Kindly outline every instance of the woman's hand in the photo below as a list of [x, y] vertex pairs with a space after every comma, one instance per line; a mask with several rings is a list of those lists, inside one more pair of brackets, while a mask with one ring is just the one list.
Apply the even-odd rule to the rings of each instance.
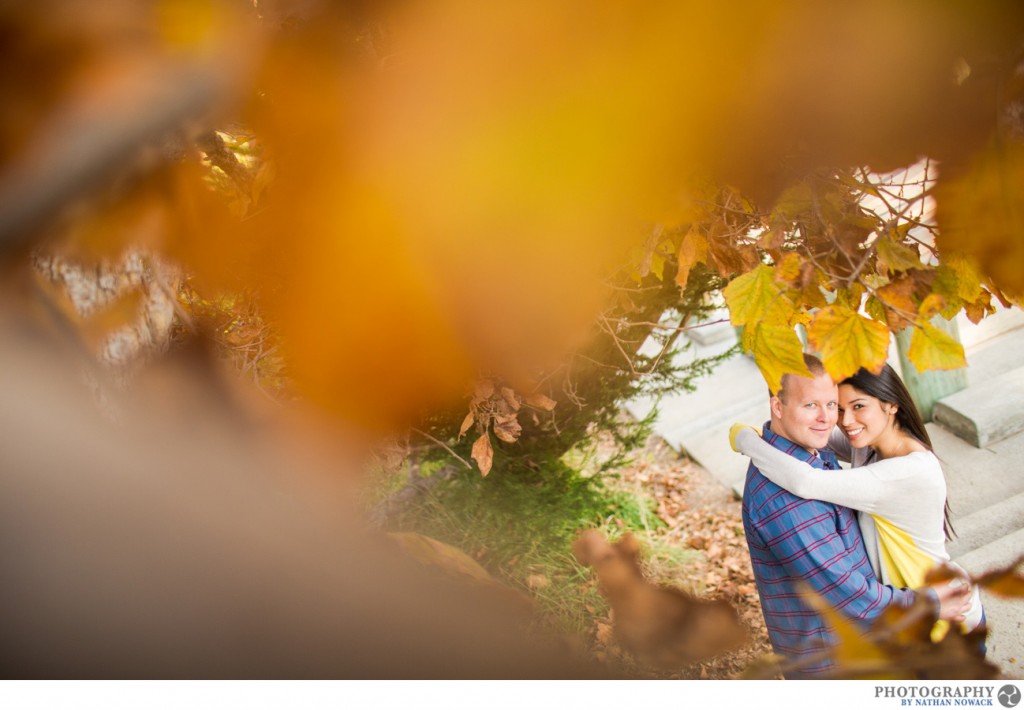
[[730, 429], [729, 434], [730, 445], [733, 451], [739, 453], [743, 453], [738, 446], [737, 439], [740, 432], [745, 429], [749, 429], [754, 432], [759, 438], [762, 433], [752, 426], [741, 423], [734, 423]]
[[961, 578], [955, 578], [947, 582], [930, 587], [938, 601], [938, 618], [956, 623], [963, 622], [973, 603], [970, 582]]

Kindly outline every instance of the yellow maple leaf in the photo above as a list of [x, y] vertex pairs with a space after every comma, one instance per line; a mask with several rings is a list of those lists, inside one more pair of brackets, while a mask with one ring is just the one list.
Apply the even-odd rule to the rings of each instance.
[[966, 367], [966, 362], [963, 345], [956, 340], [953, 336], [925, 321], [919, 321], [912, 334], [910, 345], [907, 351], [907, 356], [920, 372], [931, 370], [948, 370]]
[[748, 325], [744, 331], [744, 347], [752, 353], [756, 363], [772, 392], [778, 392], [781, 388], [781, 377], [788, 373], [806, 377], [812, 377], [803, 360], [803, 346], [792, 327], [760, 323], [755, 325]]
[[984, 296], [981, 281], [981, 277], [973, 260], [963, 257], [957, 256], [955, 257], [948, 257], [943, 261], [955, 274], [957, 278], [957, 295], [966, 303], [974, 303]]
[[761, 264], [749, 272], [736, 278], [722, 290], [730, 311], [730, 319], [733, 325], [742, 326], [764, 322], [780, 325], [787, 323], [793, 310], [793, 304], [785, 297], [783, 287], [774, 279], [774, 268]]
[[776, 279], [787, 284], [795, 284], [800, 276], [804, 261], [800, 256], [793, 252], [788, 252], [776, 263]]
[[881, 235], [875, 243], [876, 251], [879, 264], [878, 266], [879, 272], [887, 272], [892, 273], [922, 267], [919, 252], [908, 245], [894, 239], [887, 235]]
[[808, 336], [811, 343], [821, 354], [826, 370], [837, 382], [856, 373], [861, 367], [876, 372], [884, 365], [887, 357], [890, 334], [885, 325], [862, 315], [845, 306], [834, 305], [818, 310], [808, 327]]
[[820, 614], [838, 637], [838, 642], [832, 648], [833, 657], [838, 666], [837, 672], [843, 676], [856, 677], [869, 677], [879, 679], [895, 679], [911, 677], [894, 669], [889, 672], [879, 672], [879, 668], [892, 668], [891, 660], [883, 649], [864, 636], [863, 631], [848, 618], [834, 608], [821, 596], [805, 583], [801, 583], [799, 591], [802, 600]]

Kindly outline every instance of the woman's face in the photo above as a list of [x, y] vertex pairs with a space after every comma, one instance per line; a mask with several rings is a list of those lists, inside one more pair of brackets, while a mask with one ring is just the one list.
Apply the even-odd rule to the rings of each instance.
[[878, 441], [879, 437], [893, 428], [895, 407], [856, 389], [852, 385], [844, 384], [839, 387], [839, 424], [849, 440], [852, 447], [859, 449], [870, 446]]

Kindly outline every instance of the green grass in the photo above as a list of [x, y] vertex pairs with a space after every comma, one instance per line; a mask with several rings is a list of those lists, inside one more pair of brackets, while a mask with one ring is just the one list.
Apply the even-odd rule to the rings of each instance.
[[582, 530], [596, 527], [615, 540], [625, 529], [640, 534], [648, 565], [685, 563], [686, 554], [642, 534], [664, 524], [653, 514], [655, 503], [642, 489], [619, 486], [588, 469], [596, 458], [589, 452], [574, 452], [560, 460], [530, 467], [512, 458], [497, 462], [489, 477], [483, 478], [478, 472], [461, 470], [451, 479], [433, 488], [392, 522], [390, 529], [418, 532], [465, 551], [488, 569], [498, 580], [532, 595], [544, 620], [555, 632], [586, 633], [595, 619], [607, 614], [607, 603], [600, 594], [590, 569], [580, 565], [572, 555], [571, 545]]

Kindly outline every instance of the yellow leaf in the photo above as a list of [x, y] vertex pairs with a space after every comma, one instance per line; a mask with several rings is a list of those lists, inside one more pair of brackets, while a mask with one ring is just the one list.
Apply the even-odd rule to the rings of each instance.
[[708, 244], [706, 239], [696, 227], [691, 227], [683, 239], [680, 248], [678, 256], [678, 269], [676, 281], [681, 290], [685, 290], [690, 271], [695, 264], [706, 260], [708, 251]]
[[472, 448], [471, 456], [477, 463], [483, 476], [487, 475], [491, 469], [493, 461], [493, 449], [487, 433], [486, 432], [477, 439]]
[[744, 330], [744, 341], [772, 392], [778, 392], [781, 388], [781, 379], [784, 374], [789, 373], [807, 377], [812, 377], [803, 360], [803, 351], [802, 344], [792, 327], [766, 324], [761, 323], [756, 325], [748, 325]]
[[788, 252], [782, 259], [778, 261], [775, 268], [776, 272], [775, 276], [776, 280], [792, 285], [796, 284], [801, 275], [802, 269], [804, 263], [803, 259], [794, 252]]
[[920, 372], [931, 370], [948, 370], [966, 367], [966, 363], [963, 345], [949, 334], [925, 321], [919, 321], [912, 334], [907, 356]]
[[807, 329], [810, 343], [821, 353], [826, 370], [837, 382], [854, 374], [862, 367], [875, 372], [880, 371], [886, 360], [890, 336], [886, 326], [874, 320], [865, 317], [846, 307], [835, 305], [818, 310]]
[[957, 295], [965, 302], [972, 303], [978, 300], [983, 294], [981, 279], [977, 269], [973, 262], [963, 257], [950, 257], [943, 261], [957, 275]]
[[856, 281], [847, 288], [842, 288], [837, 290], [837, 301], [845, 304], [851, 309], [855, 311], [859, 310], [866, 290], [863, 285]]
[[[801, 598], [811, 607], [820, 614], [838, 637], [838, 642], [833, 648], [833, 656], [838, 666], [838, 671], [841, 675], [856, 677], [859, 669], [870, 670], [891, 665], [885, 651], [865, 638], [861, 629], [845, 616], [830, 606], [827, 601], [804, 582], [799, 585]], [[898, 674], [879, 676], [872, 673], [871, 677], [899, 678]]]
[[874, 296], [868, 298], [865, 304], [865, 311], [874, 319], [880, 321], [886, 321], [886, 313], [885, 308], [879, 299]]
[[930, 319], [945, 309], [947, 305], [946, 299], [941, 295], [937, 293], [931, 293], [923, 300], [918, 309], [918, 312], [921, 318]]
[[761, 264], [751, 271], [736, 278], [728, 284], [723, 291], [730, 313], [730, 319], [734, 326], [742, 326], [763, 322], [778, 324], [786, 324], [793, 309], [792, 304], [784, 295], [783, 288], [774, 278], [774, 268]]
[[890, 235], [884, 234], [879, 237], [875, 243], [879, 271], [886, 271], [890, 273], [921, 267], [921, 260], [917, 250], [901, 242], [895, 241]]

